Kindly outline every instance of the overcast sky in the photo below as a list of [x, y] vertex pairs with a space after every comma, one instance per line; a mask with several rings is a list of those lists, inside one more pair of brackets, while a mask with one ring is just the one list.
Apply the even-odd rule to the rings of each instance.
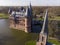
[[30, 1], [32, 5], [35, 6], [60, 6], [60, 0], [0, 0], [0, 6], [25, 6], [29, 5]]

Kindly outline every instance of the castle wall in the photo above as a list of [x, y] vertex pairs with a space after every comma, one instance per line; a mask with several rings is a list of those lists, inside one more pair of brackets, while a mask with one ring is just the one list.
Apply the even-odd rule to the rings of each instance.
[[[27, 7], [25, 12], [23, 8], [22, 11], [20, 8], [20, 11], [18, 11], [14, 10], [16, 11], [12, 10], [13, 11], [9, 10], [10, 16], [9, 18], [10, 22], [10, 28], [12, 28], [25, 31], [26, 32], [31, 32], [31, 20], [32, 16], [31, 18], [32, 12], [32, 8], [30, 3], [30, 5], [28, 8]], [[10, 14], [10, 12], [11, 12], [11, 13]]]
[[25, 31], [25, 18], [19, 18], [18, 21], [20, 23], [16, 24], [15, 25], [14, 18], [15, 17], [11, 17], [9, 18], [10, 22], [10, 28], [21, 30]]
[[29, 18], [25, 18], [25, 32], [31, 32], [31, 19]]

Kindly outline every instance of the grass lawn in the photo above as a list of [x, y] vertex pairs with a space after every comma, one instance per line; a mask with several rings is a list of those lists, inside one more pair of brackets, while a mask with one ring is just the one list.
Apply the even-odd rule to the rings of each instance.
[[[60, 20], [60, 16], [55, 16], [57, 17], [51, 18], [48, 17], [48, 20]], [[42, 18], [38, 18], [35, 20], [45, 20]]]
[[58, 40], [50, 39], [47, 41], [49, 42], [56, 45], [60, 45], [60, 42]]
[[7, 19], [8, 18], [8, 14], [0, 13], [0, 18]]
[[[58, 40], [49, 39], [48, 42], [56, 45], [60, 45], [60, 41], [59, 43]], [[26, 42], [26, 44], [24, 45], [36, 45], [36, 41], [31, 40], [31, 41]]]
[[33, 20], [38, 20], [42, 21], [44, 19], [42, 18], [35, 18], [37, 19], [34, 18]]
[[34, 40], [35, 41], [32, 40], [27, 42], [26, 41], [25, 45], [36, 45], [36, 41]]
[[53, 18], [49, 18], [49, 20], [60, 20], [60, 16], [57, 16]]
[[[7, 45], [28, 45], [30, 43], [28, 42], [32, 43], [30, 45], [34, 44], [33, 45], [35, 44], [34, 40], [37, 40], [38, 36], [38, 34], [36, 33], [26, 33], [22, 31], [14, 29], [11, 29], [13, 38], [11, 41], [7, 41], [6, 44]], [[31, 41], [32, 39], [32, 42], [29, 42]]]

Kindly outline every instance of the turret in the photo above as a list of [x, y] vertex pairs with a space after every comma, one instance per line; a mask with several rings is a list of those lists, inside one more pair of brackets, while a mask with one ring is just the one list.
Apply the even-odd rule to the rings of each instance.
[[30, 5], [26, 10], [25, 17], [25, 32], [31, 32], [31, 22], [32, 24], [31, 15], [32, 15], [31, 4]]
[[10, 8], [9, 7], [8, 14], [11, 14], [12, 13], [12, 9]]

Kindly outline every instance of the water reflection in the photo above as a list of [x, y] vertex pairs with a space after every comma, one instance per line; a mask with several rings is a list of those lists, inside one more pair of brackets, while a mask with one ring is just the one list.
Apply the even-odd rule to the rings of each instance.
[[4, 19], [0, 19], [0, 35], [5, 36], [10, 36], [11, 33], [10, 32], [9, 27], [8, 20]]
[[0, 45], [5, 45], [5, 43], [10, 37], [11, 39], [11, 32], [9, 28], [8, 20], [6, 19], [0, 19]]
[[8, 25], [9, 21], [8, 19], [0, 19], [0, 45], [25, 45], [26, 42], [32, 40], [37, 40], [37, 38], [38, 34], [34, 33], [26, 33], [22, 31], [13, 30], [9, 29], [9, 23]]

